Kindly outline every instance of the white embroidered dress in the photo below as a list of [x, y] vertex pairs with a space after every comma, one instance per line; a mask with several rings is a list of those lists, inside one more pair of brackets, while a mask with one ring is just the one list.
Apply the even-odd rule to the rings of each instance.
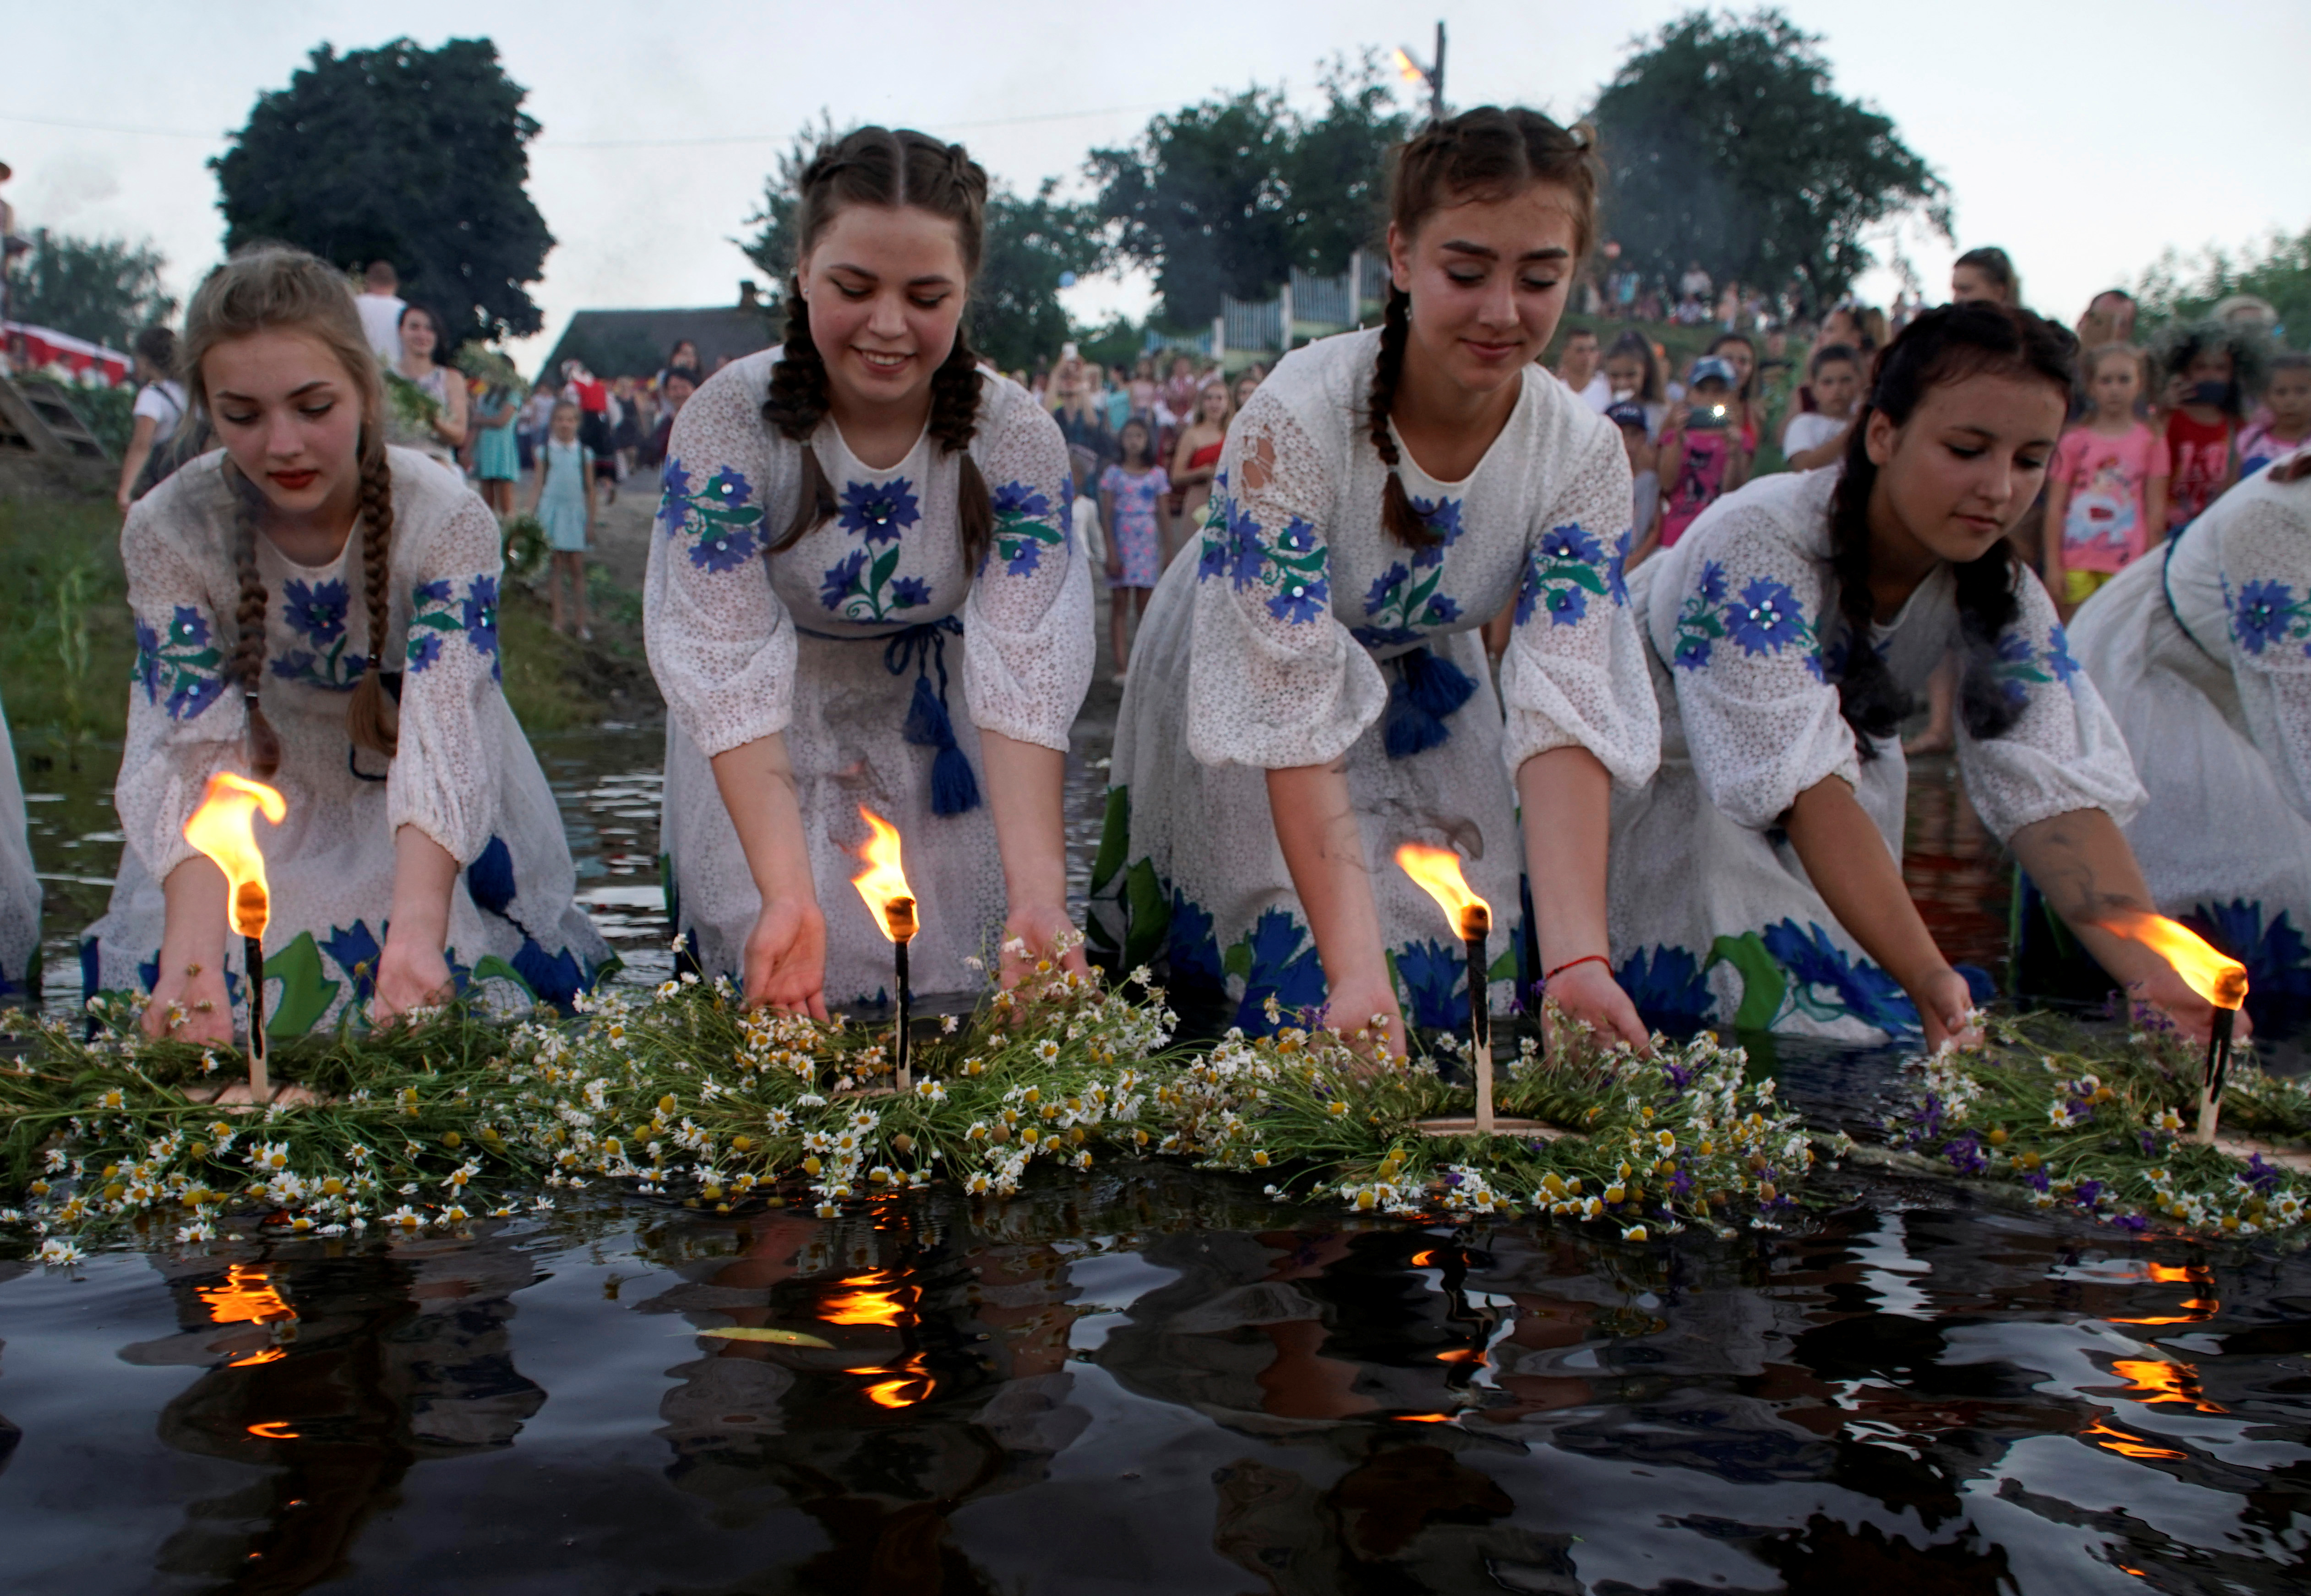
[[[663, 824], [670, 910], [704, 971], [737, 976], [761, 902], [710, 764], [713, 755], [781, 732], [797, 780], [815, 892], [827, 927], [826, 999], [835, 1004], [873, 999], [893, 986], [893, 950], [850, 884], [868, 831], [862, 805], [898, 827], [921, 928], [911, 948], [912, 984], [923, 993], [977, 990], [986, 980], [964, 961], [995, 962], [1007, 903], [979, 746], [982, 728], [1061, 752], [1090, 679], [1093, 643], [1088, 565], [1070, 546], [1068, 459], [1057, 425], [1019, 385], [985, 371], [972, 457], [994, 499], [995, 546], [975, 578], [963, 560], [955, 516], [960, 461], [925, 434], [896, 466], [873, 470], [854, 457], [830, 417], [809, 440], [837, 497], [837, 513], [777, 554], [764, 552], [788, 528], [801, 488], [801, 446], [767, 425], [761, 412], [779, 349], [737, 362], [708, 380], [685, 406], [671, 437], [644, 592], [649, 656], [669, 710]], [[958, 807], [962, 761], [979, 797]]]
[[[1897, 738], [1876, 743], [1876, 759], [1862, 761], [1836, 688], [1846, 643], [1830, 561], [1829, 507], [1837, 471], [1771, 475], [1719, 501], [1672, 547], [1644, 563], [1629, 579], [1633, 606], [1645, 632], [1663, 730], [1660, 774], [1646, 791], [1617, 795], [1608, 899], [1613, 954], [1623, 987], [1655, 1023], [1690, 1026], [1711, 1021], [1862, 1040], [1917, 1031], [1915, 1008], [1889, 975], [1866, 959], [1810, 883], [1778, 824], [1800, 794], [1831, 775], [1845, 780], [1898, 860], [1906, 805], [1906, 766]], [[2034, 574], [2019, 578], [2019, 617], [1999, 642], [1999, 677], [2021, 714], [2005, 736], [1977, 740], [1958, 728], [1957, 758], [1975, 810], [2001, 843], [2028, 824], [2077, 809], [2101, 808], [2124, 822], [2142, 798], [2116, 724], [2071, 656], [2054, 607]], [[1898, 684], [1916, 696], [1959, 630], [1952, 571], [1941, 566], [1870, 638]]]
[[27, 814], [10, 732], [4, 711], [0, 715], [0, 1005], [12, 1006], [29, 1002], [39, 990], [41, 892], [30, 847]]
[[2311, 481], [2278, 485], [2263, 472], [2230, 490], [2166, 549], [2120, 573], [2076, 614], [2072, 631], [2079, 659], [2114, 711], [2150, 799], [2125, 829], [2161, 912], [2186, 922], [2249, 967], [2251, 1007], [2264, 1025], [2311, 1011]]
[[[1326, 338], [1285, 359], [1232, 423], [1196, 558], [1175, 560], [1156, 591], [1138, 636], [1117, 731], [1105, 840], [1094, 874], [1094, 940], [1127, 968], [1166, 960], [1174, 1000], [1263, 1031], [1269, 996], [1292, 1015], [1325, 1002], [1321, 968], [1274, 832], [1265, 771], [1346, 760], [1387, 951], [1408, 1021], [1423, 1026], [1465, 1024], [1469, 998], [1462, 949], [1440, 909], [1392, 861], [1398, 845], [1411, 840], [1455, 849], [1472, 887], [1494, 907], [1490, 999], [1496, 1009], [1513, 1000], [1527, 941], [1513, 772], [1529, 756], [1564, 746], [1587, 747], [1622, 786], [1644, 784], [1658, 755], [1659, 726], [1622, 580], [1633, 498], [1619, 434], [1546, 371], [1530, 367], [1506, 426], [1467, 479], [1430, 478], [1400, 447], [1403, 487], [1442, 542], [1427, 550], [1403, 548], [1381, 526], [1384, 468], [1365, 430], [1366, 400], [1379, 343], [1377, 332]], [[1515, 626], [1496, 695], [1478, 628], [1513, 605]]]
[[[556, 804], [501, 688], [496, 615], [501, 561], [496, 520], [481, 501], [423, 454], [389, 449], [395, 515], [387, 657], [402, 670], [397, 757], [354, 750], [345, 728], [346, 703], [371, 651], [362, 588], [362, 527], [328, 566], [295, 565], [260, 536], [257, 563], [269, 596], [261, 707], [281, 738], [284, 822], [255, 826], [273, 894], [266, 951], [268, 1033], [295, 1033], [369, 998], [390, 910], [397, 829], [414, 824], [462, 867], [452, 893], [447, 948], [454, 979], [497, 982], [492, 996], [517, 1001], [517, 991], [563, 1003], [591, 981], [608, 948], [574, 902], [575, 875]], [[82, 957], [89, 991], [153, 985], [165, 915], [161, 883], [194, 852], [182, 830], [215, 771], [245, 773], [243, 693], [227, 676], [240, 592], [232, 555], [236, 508], [218, 450], [185, 467], [133, 508], [121, 536], [139, 650], [116, 805], [127, 839], [108, 912], [86, 933]], [[237, 1006], [243, 1001], [241, 938], [227, 937], [226, 967]]]

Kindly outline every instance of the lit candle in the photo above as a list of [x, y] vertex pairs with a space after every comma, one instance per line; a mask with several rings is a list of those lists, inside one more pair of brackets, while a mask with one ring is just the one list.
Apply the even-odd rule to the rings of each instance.
[[893, 825], [862, 806], [859, 811], [871, 831], [860, 854], [867, 866], [852, 881], [883, 932], [894, 946], [897, 1025], [894, 1055], [898, 1091], [911, 1090], [909, 1035], [911, 999], [909, 959], [910, 942], [919, 930], [917, 901], [903, 874], [900, 834]]
[[275, 788], [221, 771], [210, 778], [203, 800], [183, 828], [187, 842], [219, 866], [228, 878], [228, 925], [244, 938], [245, 975], [249, 986], [249, 1086], [253, 1101], [263, 1103], [270, 1098], [263, 1014], [263, 936], [269, 920], [269, 892], [262, 853], [253, 837], [253, 822], [257, 812], [276, 825], [285, 817], [285, 800]]
[[1457, 855], [1447, 850], [1407, 842], [1397, 850], [1394, 859], [1409, 876], [1435, 900], [1461, 938], [1467, 962], [1476, 1109], [1475, 1129], [1478, 1134], [1491, 1135], [1496, 1128], [1489, 1031], [1487, 949], [1491, 918], [1489, 905], [1467, 885]]
[[2196, 1129], [2198, 1139], [2211, 1146], [2216, 1140], [2222, 1096], [2231, 1057], [2236, 1016], [2248, 992], [2248, 979], [2244, 965], [2219, 952], [2183, 925], [2161, 916], [2121, 910], [2104, 917], [2099, 922], [2106, 929], [2146, 946], [2164, 958], [2193, 991], [2214, 1006], [2210, 1044], [2202, 1082]]

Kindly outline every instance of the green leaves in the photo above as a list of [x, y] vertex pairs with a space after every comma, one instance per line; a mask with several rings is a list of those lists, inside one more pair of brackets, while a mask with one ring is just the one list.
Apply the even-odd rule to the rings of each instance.
[[696, 1337], [820, 1349], [832, 1349], [833, 1344], [822, 1339], [803, 1332], [756, 1326], [728, 1326], [683, 1331]]

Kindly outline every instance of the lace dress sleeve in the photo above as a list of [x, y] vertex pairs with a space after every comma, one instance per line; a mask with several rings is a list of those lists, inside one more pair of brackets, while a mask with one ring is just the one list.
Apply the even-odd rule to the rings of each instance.
[[2220, 556], [2231, 639], [2233, 673], [2250, 735], [2269, 759], [2292, 808], [2311, 819], [2311, 485], [2279, 490], [2223, 519]]
[[211, 773], [242, 767], [246, 714], [240, 693], [225, 678], [233, 635], [193, 545], [200, 518], [195, 501], [202, 475], [187, 472], [137, 502], [129, 512], [121, 544], [137, 649], [123, 759], [114, 798], [126, 842], [160, 881], [196, 851], [183, 836], [183, 826], [200, 802]]
[[645, 580], [645, 637], [648, 658], [671, 716], [708, 757], [785, 729], [790, 719], [797, 646], [791, 618], [772, 586], [764, 548], [784, 528], [768, 524], [772, 447], [751, 382], [738, 365], [711, 379], [684, 407], [672, 430]]
[[1631, 545], [1632, 483], [1625, 449], [1610, 428], [1602, 428], [1583, 454], [1557, 502], [1548, 507], [1531, 537], [1500, 680], [1506, 717], [1505, 757], [1513, 778], [1524, 761], [1540, 753], [1572, 745], [1585, 747], [1626, 787], [1643, 786], [1658, 766], [1661, 736], [1658, 709], [1624, 578], [1624, 564]]
[[987, 434], [972, 451], [993, 499], [994, 543], [964, 601], [966, 706], [979, 728], [1056, 750], [1067, 750], [1072, 724], [1092, 678], [1094, 638], [1089, 563], [1069, 535], [1072, 494], [1068, 450], [1056, 423], [1025, 395], [1005, 388]]
[[1347, 462], [1321, 446], [1286, 406], [1263, 389], [1256, 392], [1231, 428], [1208, 503], [1197, 574], [1187, 717], [1190, 749], [1201, 763], [1275, 769], [1329, 763], [1342, 755], [1382, 713], [1387, 693], [1378, 667], [1331, 611], [1329, 580], [1329, 521]]
[[409, 541], [406, 558], [394, 561], [409, 587], [412, 604], [406, 644], [397, 749], [388, 781], [388, 824], [392, 833], [412, 824], [466, 866], [487, 847], [497, 812], [502, 757], [485, 729], [488, 701], [501, 692], [498, 620], [501, 562], [496, 520], [476, 495], [461, 489], [428, 506], [430, 524], [400, 531]]
[[2020, 614], [1998, 641], [1996, 667], [2001, 690], [2021, 709], [2018, 720], [2001, 737], [1977, 740], [1965, 729], [1962, 715], [1957, 732], [1957, 756], [1970, 798], [1985, 825], [2003, 843], [2024, 826], [2061, 814], [2091, 808], [2104, 810], [2123, 824], [2142, 806], [2146, 796], [2115, 719], [2073, 657], [2052, 601], [2035, 574], [2025, 571], [2017, 574]]
[[1699, 783], [1709, 799], [1737, 824], [1758, 832], [1775, 825], [1804, 791], [1834, 775], [1858, 788], [1861, 774], [1853, 732], [1842, 717], [1837, 692], [1825, 678], [1820, 642], [1825, 585], [1820, 563], [1792, 545], [1772, 516], [1756, 508], [1731, 508], [1706, 531], [1706, 541], [1683, 568], [1687, 579], [1683, 592], [1660, 593], [1655, 600], [1677, 605], [1670, 658], [1679, 705]]

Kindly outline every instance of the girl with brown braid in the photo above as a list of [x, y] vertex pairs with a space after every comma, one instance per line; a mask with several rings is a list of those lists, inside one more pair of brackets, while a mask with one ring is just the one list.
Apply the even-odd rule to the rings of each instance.
[[441, 998], [473, 975], [497, 978], [506, 994], [569, 1000], [607, 952], [573, 902], [574, 873], [550, 791], [499, 689], [495, 618], [500, 565], [495, 520], [476, 497], [421, 454], [384, 445], [382, 382], [343, 275], [307, 254], [263, 247], [237, 256], [205, 279], [191, 305], [181, 351], [188, 389], [223, 447], [182, 468], [134, 507], [121, 537], [140, 649], [117, 802], [127, 842], [109, 911], [90, 931], [82, 952], [89, 990], [147, 988], [146, 1032], [204, 1042], [230, 1041], [241, 991], [239, 938], [227, 938], [225, 877], [181, 833], [212, 773], [230, 770], [275, 784], [288, 803], [284, 823], [260, 832], [273, 896], [267, 964], [272, 1032], [317, 1024], [353, 1005], [375, 1024]]
[[2051, 600], [2006, 537], [2036, 494], [2066, 414], [2076, 343], [2066, 331], [2014, 307], [1985, 301], [1924, 312], [1879, 356], [1872, 389], [1849, 432], [1842, 469], [1770, 475], [1721, 500], [1630, 579], [1631, 602], [1648, 635], [1664, 731], [1661, 772], [1650, 789], [1616, 802], [1610, 900], [1613, 947], [1629, 985], [1663, 1016], [1860, 1039], [1920, 1034], [1930, 1047], [1969, 1033], [1975, 991], [1942, 953], [1907, 893], [1900, 868], [1906, 769], [1897, 729], [1947, 650], [1959, 660], [1958, 760], [1975, 810], [2116, 983], [2204, 1034], [2210, 1011], [2156, 955], [2101, 928], [2113, 910], [2154, 908], [2119, 827], [2142, 803], [2142, 790], [2113, 719], [2072, 656]]
[[899, 828], [921, 927], [910, 949], [915, 985], [926, 992], [973, 990], [998, 958], [1006, 981], [1070, 937], [1060, 795], [1068, 731], [1090, 676], [1093, 640], [1088, 564], [1068, 540], [1069, 465], [1059, 428], [1024, 388], [981, 367], [963, 325], [983, 238], [986, 176], [962, 149], [916, 133], [868, 126], [822, 148], [803, 173], [786, 343], [718, 371], [688, 400], [671, 433], [644, 594], [649, 656], [669, 709], [663, 832], [676, 921], [704, 971], [738, 976], [746, 1003], [811, 1013], [889, 992], [892, 954], [877, 921], [850, 885], [871, 811]]
[[[1283, 360], [1231, 423], [1196, 557], [1174, 561], [1150, 604], [1120, 717], [1096, 928], [1125, 967], [1163, 959], [1182, 1011], [1262, 1032], [1323, 1012], [1345, 1033], [1379, 1023], [1375, 1051], [1403, 1051], [1403, 1027], [1464, 1025], [1472, 995], [1496, 1007], [1534, 1003], [1538, 983], [1577, 1017], [1643, 1046], [1644, 1028], [1605, 963], [1604, 861], [1611, 789], [1646, 781], [1658, 755], [1658, 724], [1622, 582], [1634, 495], [1619, 432], [1538, 364], [1595, 230], [1596, 161], [1587, 136], [1525, 109], [1482, 109], [1430, 126], [1398, 154], [1389, 237], [1392, 278], [1382, 328], [1322, 340]], [[1452, 848], [1502, 929], [1486, 991], [1470, 994], [1455, 930], [1392, 860], [1408, 841]], [[1511, 606], [1514, 620], [1496, 699], [1478, 629]]]

